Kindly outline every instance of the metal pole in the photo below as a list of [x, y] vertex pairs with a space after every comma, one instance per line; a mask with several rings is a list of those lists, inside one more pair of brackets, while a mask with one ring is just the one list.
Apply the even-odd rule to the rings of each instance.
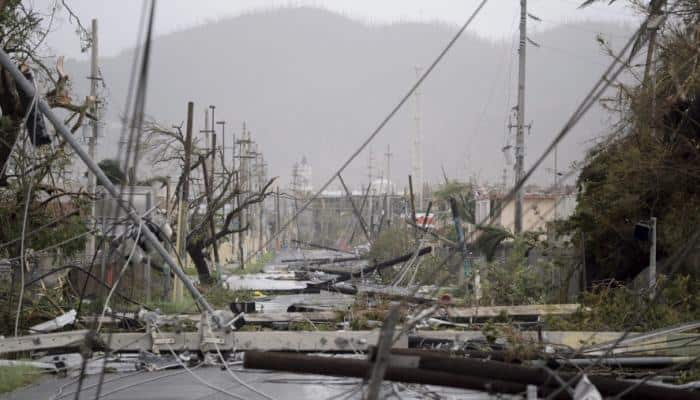
[[[102, 170], [80, 145], [58, 116], [54, 113], [43, 98], [38, 97], [38, 108], [49, 120], [55, 128], [57, 133], [70, 145], [78, 156], [95, 175], [98, 181], [113, 198], [119, 198], [119, 191], [111, 182]], [[143, 229], [143, 237], [155, 250], [172, 269], [175, 274], [181, 279], [195, 300], [209, 313], [213, 313], [214, 309], [194, 286], [177, 263], [173, 259], [154, 233], [149, 229]], [[26, 80], [17, 67], [4, 50], [0, 49], [0, 63], [11, 75], [21, 90], [32, 99], [35, 95], [35, 90], [32, 84]], [[126, 203], [118, 202], [134, 224], [141, 225], [141, 217], [132, 207], [131, 202]]]
[[[527, 0], [520, 0], [521, 5], [520, 26], [519, 59], [518, 92], [516, 144], [516, 154], [515, 177], [516, 185], [521, 181], [524, 175], [524, 137], [525, 103], [525, 80], [526, 76], [525, 72], [526, 64], [526, 32], [527, 10]], [[515, 201], [514, 232], [518, 233], [522, 232], [523, 224], [523, 188], [521, 187], [516, 191]]]
[[[91, 52], [90, 94], [92, 101], [92, 112], [96, 117], [98, 112], [97, 101], [97, 86], [99, 73], [98, 60], [98, 24], [97, 19], [92, 19], [91, 37], [92, 35]], [[96, 186], [95, 175], [88, 171], [87, 180], [87, 191], [91, 198], [90, 207], [91, 223], [95, 223], [95, 200]], [[91, 159], [96, 159], [96, 148], [98, 136], [98, 120], [91, 121], [92, 129], [92, 134], [89, 138], [89, 155]], [[87, 238], [85, 253], [86, 259], [94, 254], [96, 250], [95, 245], [95, 235], [90, 233]]]

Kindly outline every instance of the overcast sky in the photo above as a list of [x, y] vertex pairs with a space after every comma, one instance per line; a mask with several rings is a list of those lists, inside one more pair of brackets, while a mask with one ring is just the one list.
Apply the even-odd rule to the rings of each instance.
[[[464, 22], [473, 11], [479, 0], [253, 0], [162, 0], [157, 3], [157, 15], [155, 25], [156, 34], [160, 35], [213, 21], [246, 13], [278, 7], [301, 6], [310, 6], [326, 8], [369, 23], [387, 23], [403, 21], [437, 20], [456, 25]], [[112, 56], [127, 48], [134, 46], [138, 30], [138, 23], [143, 2], [139, 0], [66, 0], [66, 2], [81, 19], [85, 27], [89, 26], [90, 19], [98, 18], [100, 27], [100, 51], [102, 56]], [[529, 11], [542, 19], [541, 23], [531, 22], [531, 29], [547, 29], [563, 22], [585, 20], [605, 20], [634, 21], [634, 12], [625, 5], [627, 1], [618, 1], [616, 5], [608, 6], [606, 0], [582, 10], [577, 7], [583, 0], [528, 0]], [[469, 30], [489, 38], [498, 39], [508, 36], [513, 30], [519, 8], [519, 0], [491, 0]], [[49, 44], [55, 54], [78, 58], [86, 57], [80, 50], [74, 24], [70, 24], [64, 9], [53, 25], [54, 32], [49, 38]], [[62, 2], [55, 0], [24, 0], [38, 9], [49, 11], [53, 4]]]

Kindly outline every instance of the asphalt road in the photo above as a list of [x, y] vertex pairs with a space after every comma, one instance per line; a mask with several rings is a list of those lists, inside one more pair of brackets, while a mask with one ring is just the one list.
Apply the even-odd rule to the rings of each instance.
[[[191, 370], [201, 379], [230, 393], [221, 393], [207, 386], [182, 368], [157, 372], [115, 373], [106, 375], [99, 399], [118, 400], [135, 400], [139, 399], [156, 400], [214, 400], [235, 398], [255, 400], [266, 398], [235, 381], [226, 371], [216, 367], [204, 367]], [[330, 399], [362, 399], [361, 380], [357, 379], [310, 375], [292, 374], [254, 370], [242, 370], [238, 368], [234, 370], [238, 377], [249, 385], [277, 400]], [[76, 399], [77, 378], [59, 378], [50, 376], [33, 385], [3, 396], [3, 399], [29, 400], [48, 399], [62, 400], [69, 399]], [[437, 393], [441, 399], [488, 399], [493, 397], [483, 393], [444, 388], [412, 385], [408, 386], [394, 384], [386, 382], [383, 389], [383, 398], [416, 399], [434, 399]], [[95, 399], [98, 377], [93, 375], [84, 380], [80, 399]]]

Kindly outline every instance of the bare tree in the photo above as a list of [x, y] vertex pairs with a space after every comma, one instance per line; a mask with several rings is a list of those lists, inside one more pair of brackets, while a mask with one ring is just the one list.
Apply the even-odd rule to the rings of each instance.
[[[209, 177], [210, 172], [206, 170], [206, 160], [214, 155], [213, 151], [197, 147], [197, 141], [193, 141], [191, 151], [190, 174], [189, 181], [191, 190], [195, 188], [193, 175], [199, 169], [212, 183], [209, 193], [199, 190], [187, 203], [188, 231], [186, 237], [186, 250], [196, 267], [200, 282], [206, 285], [213, 281], [206, 259], [206, 253], [227, 236], [249, 230], [249, 225], [237, 226], [238, 217], [246, 209], [263, 201], [271, 193], [270, 188], [275, 179], [271, 179], [257, 191], [242, 191], [238, 178], [238, 171], [226, 166], [221, 155], [217, 154], [216, 160], [221, 162], [216, 165], [217, 172], [214, 177]], [[151, 160], [154, 165], [179, 168], [178, 181], [174, 193], [173, 209], [167, 214], [172, 215], [179, 198], [185, 179], [184, 173], [185, 153], [185, 137], [180, 126], [175, 126], [170, 129], [165, 128], [151, 121], [146, 127], [146, 143], [150, 144]], [[212, 230], [211, 220], [217, 221]]]

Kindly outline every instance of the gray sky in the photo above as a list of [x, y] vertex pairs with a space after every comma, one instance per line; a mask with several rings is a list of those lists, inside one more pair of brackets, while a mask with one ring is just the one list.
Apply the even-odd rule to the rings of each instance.
[[[213, 21], [259, 10], [289, 6], [311, 6], [325, 8], [370, 23], [386, 23], [406, 21], [437, 20], [456, 25], [461, 24], [473, 11], [479, 1], [474, 0], [249, 0], [159, 0], [157, 7], [157, 15], [155, 25], [156, 34], [160, 35]], [[81, 19], [85, 26], [89, 26], [91, 18], [99, 19], [101, 56], [112, 56], [127, 48], [134, 46], [143, 2], [139, 0], [66, 0], [66, 2]], [[547, 29], [564, 22], [584, 20], [614, 20], [631, 21], [635, 19], [633, 11], [624, 5], [626, 1], [618, 1], [616, 5], [608, 6], [606, 0], [582, 10], [577, 7], [583, 0], [529, 0], [528, 5], [530, 11], [542, 19], [541, 23], [531, 23], [530, 29]], [[500, 39], [508, 36], [513, 30], [519, 8], [519, 0], [491, 0], [471, 27], [471, 31], [488, 38]], [[84, 59], [75, 31], [75, 25], [69, 24], [66, 12], [61, 12], [48, 43], [55, 54]], [[57, 0], [25, 0], [37, 8], [48, 11]]]

